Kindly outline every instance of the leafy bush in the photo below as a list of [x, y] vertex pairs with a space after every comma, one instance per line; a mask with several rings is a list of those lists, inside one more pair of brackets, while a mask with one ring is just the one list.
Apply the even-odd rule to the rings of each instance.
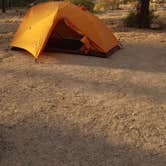
[[[133, 10], [131, 10], [128, 15], [124, 20], [124, 24], [129, 27], [136, 27], [140, 28], [139, 21], [137, 17], [136, 12]], [[158, 15], [155, 14], [154, 10], [150, 10], [149, 14], [147, 20], [148, 18], [149, 25], [151, 25], [154, 21], [155, 20], [158, 18]]]
[[[82, 5], [86, 7], [89, 11], [93, 11], [94, 5], [94, 3], [90, 0], [64, 0], [64, 1], [73, 3], [73, 4], [82, 6]], [[37, 0], [37, 3], [41, 2], [54, 1], [63, 1], [61, 0]]]
[[90, 0], [65, 0], [67, 1], [75, 4], [76, 5], [80, 5], [81, 6], [82, 5], [86, 7], [89, 11], [93, 11], [94, 5], [94, 3]]
[[127, 16], [124, 20], [124, 24], [129, 27], [136, 27], [137, 26], [137, 22], [136, 15], [135, 11], [131, 10]]

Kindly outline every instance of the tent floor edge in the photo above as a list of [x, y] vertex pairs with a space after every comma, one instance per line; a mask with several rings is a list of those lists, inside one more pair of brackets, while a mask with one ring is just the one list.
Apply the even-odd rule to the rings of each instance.
[[106, 53], [106, 56], [109, 57], [111, 56], [116, 52], [122, 48], [118, 45], [114, 47]]

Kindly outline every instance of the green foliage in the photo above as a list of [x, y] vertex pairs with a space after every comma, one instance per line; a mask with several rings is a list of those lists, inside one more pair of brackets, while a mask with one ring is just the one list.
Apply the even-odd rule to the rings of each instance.
[[76, 5], [82, 5], [86, 7], [89, 11], [93, 11], [94, 5], [94, 3], [90, 0], [65, 0], [67, 1], [75, 4]]
[[[90, 0], [65, 0], [63, 1], [69, 2], [70, 2], [76, 5], [80, 5], [81, 6], [82, 5], [86, 7], [89, 11], [93, 11], [94, 5], [94, 3]], [[61, 1], [63, 0], [38, 0], [38, 2], [42, 2], [53, 1]], [[24, 1], [26, 0], [22, 0]]]
[[[139, 28], [140, 27], [139, 22], [137, 18], [136, 12], [132, 10], [131, 10], [127, 16], [124, 20], [124, 24], [129, 27], [138, 27]], [[154, 10], [150, 10], [149, 12], [148, 19], [147, 17], [149, 24], [150, 26], [154, 21], [155, 20], [158, 18], [158, 15], [155, 14]]]
[[124, 24], [129, 27], [137, 27], [137, 23], [135, 10], [134, 12], [132, 9], [124, 20]]

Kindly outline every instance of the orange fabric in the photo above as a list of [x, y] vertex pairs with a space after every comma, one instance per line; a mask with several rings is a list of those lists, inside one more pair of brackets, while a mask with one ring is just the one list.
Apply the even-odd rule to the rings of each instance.
[[66, 24], [64, 20], [59, 21], [56, 25], [56, 27], [54, 29], [52, 34], [51, 35], [55, 32], [60, 34], [63, 38], [69, 38], [80, 39], [81, 37], [81, 35], [79, 34], [67, 25]]
[[83, 41], [87, 47], [92, 48], [102, 52], [106, 53], [120, 43], [118, 41], [109, 28], [108, 28], [95, 16], [91, 13], [87, 11], [81, 10], [79, 7], [67, 2], [47, 2], [45, 3], [41, 3], [29, 9], [24, 18], [17, 31], [11, 44], [12, 47], [18, 47], [26, 50], [32, 54], [36, 59], [43, 50], [50, 36], [55, 29], [56, 31], [56, 26], [59, 21], [63, 19], [68, 26], [79, 34], [87, 38]]
[[85, 35], [81, 40], [83, 44], [84, 42], [84, 44], [87, 50], [88, 48], [90, 50], [92, 47], [87, 37]]

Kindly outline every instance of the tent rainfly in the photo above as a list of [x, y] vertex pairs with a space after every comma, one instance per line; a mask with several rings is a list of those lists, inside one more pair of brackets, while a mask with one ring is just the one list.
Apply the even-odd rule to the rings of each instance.
[[24, 17], [22, 22], [19, 27], [15, 35], [11, 44], [11, 48], [20, 48], [26, 50], [36, 58], [44, 51], [56, 51], [69, 52], [81, 54], [99, 56], [103, 57], [107, 57], [119, 48], [119, 42], [114, 35], [110, 29], [97, 17], [88, 11], [77, 6], [73, 4], [65, 2], [44, 2], [46, 3], [41, 3], [34, 6], [29, 9]]

